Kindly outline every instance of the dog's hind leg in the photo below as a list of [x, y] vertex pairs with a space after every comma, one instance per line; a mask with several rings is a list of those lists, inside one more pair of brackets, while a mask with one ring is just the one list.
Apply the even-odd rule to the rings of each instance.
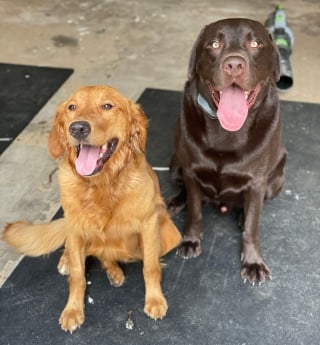
[[160, 236], [161, 246], [161, 251], [160, 256], [163, 256], [174, 248], [175, 248], [180, 244], [181, 240], [181, 235], [169, 216], [168, 212], [164, 209], [166, 208], [161, 207], [159, 211]]
[[186, 204], [186, 191], [184, 187], [183, 187], [180, 192], [176, 195], [170, 198], [167, 202], [167, 207], [168, 211], [171, 216], [177, 215], [179, 213], [185, 208]]
[[100, 260], [102, 266], [105, 270], [108, 278], [111, 285], [115, 287], [119, 287], [123, 284], [125, 280], [125, 276], [122, 269], [116, 260], [123, 261], [127, 261], [125, 260], [128, 256], [127, 253], [123, 253], [121, 249], [112, 248], [108, 247], [104, 247], [104, 248], [87, 253], [96, 257]]
[[119, 287], [122, 286], [125, 280], [125, 277], [122, 269], [116, 261], [105, 261], [107, 260], [103, 261], [103, 265], [106, 271], [107, 276], [111, 285], [115, 287]]
[[190, 177], [186, 176], [186, 185], [188, 189], [187, 194], [187, 219], [186, 228], [184, 232], [182, 242], [178, 249], [178, 253], [182, 258], [187, 259], [196, 257], [201, 254], [202, 223], [202, 204], [203, 196], [200, 188], [198, 184], [195, 180]]
[[170, 170], [171, 178], [172, 182], [177, 189], [178, 189], [178, 193], [174, 196], [169, 199], [167, 203], [167, 207], [170, 214], [172, 216], [176, 215], [184, 209], [186, 205], [187, 197], [186, 190], [182, 174], [182, 170], [178, 163], [176, 156], [174, 155], [171, 160], [170, 165]]
[[280, 152], [278, 161], [273, 171], [269, 174], [267, 187], [265, 197], [266, 200], [271, 199], [275, 197], [279, 194], [282, 189], [285, 179], [285, 171], [284, 173], [287, 154], [286, 150], [283, 147]]
[[59, 273], [62, 275], [69, 275], [69, 256], [67, 248], [66, 247], [63, 253], [60, 258], [57, 268]]

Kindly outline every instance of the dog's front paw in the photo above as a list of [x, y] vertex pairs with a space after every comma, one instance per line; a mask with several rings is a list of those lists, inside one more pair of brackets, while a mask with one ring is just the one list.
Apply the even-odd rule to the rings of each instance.
[[70, 332], [71, 334], [84, 323], [84, 313], [82, 308], [82, 310], [78, 309], [69, 309], [65, 308], [61, 315], [59, 320], [59, 324], [60, 324], [62, 329], [66, 332]]
[[248, 282], [253, 285], [253, 286], [257, 284], [260, 285], [266, 281], [268, 279], [272, 279], [271, 276], [271, 271], [266, 264], [263, 261], [259, 263], [252, 263], [250, 264], [246, 262], [243, 262], [243, 265], [241, 271], [241, 276], [244, 282]]
[[160, 319], [162, 319], [166, 314], [168, 307], [166, 299], [162, 296], [161, 297], [155, 298], [151, 298], [147, 299], [145, 304], [144, 311], [148, 316], [155, 320]]
[[181, 257], [185, 259], [194, 258], [200, 255], [201, 253], [201, 243], [200, 239], [195, 239], [183, 238], [181, 245], [179, 246], [177, 250], [177, 254]]

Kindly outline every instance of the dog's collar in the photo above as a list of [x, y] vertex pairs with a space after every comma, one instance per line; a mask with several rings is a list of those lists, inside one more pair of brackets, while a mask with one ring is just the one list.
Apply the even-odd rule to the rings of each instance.
[[216, 113], [210, 106], [206, 99], [199, 93], [197, 99], [198, 104], [200, 107], [207, 115], [210, 119], [217, 119], [217, 117]]

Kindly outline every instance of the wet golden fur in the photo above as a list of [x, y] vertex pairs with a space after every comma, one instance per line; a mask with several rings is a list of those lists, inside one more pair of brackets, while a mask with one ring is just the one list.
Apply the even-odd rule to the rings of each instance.
[[[64, 244], [65, 249], [58, 266], [60, 273], [70, 275], [70, 288], [68, 301], [59, 321], [63, 330], [72, 332], [84, 322], [85, 264], [85, 258], [90, 255], [97, 257], [101, 262], [112, 284], [120, 287], [124, 281], [124, 275], [118, 263], [139, 260], [143, 260], [143, 271], [146, 289], [144, 310], [152, 319], [164, 318], [167, 310], [167, 303], [160, 286], [161, 274], [160, 257], [178, 245], [180, 241], [180, 234], [170, 219], [160, 192], [157, 176], [147, 162], [144, 153], [146, 141], [147, 120], [141, 108], [109, 86], [93, 86], [78, 89], [64, 102], [57, 109], [53, 127], [48, 139], [49, 151], [54, 158], [62, 157], [59, 167], [59, 179], [62, 205], [65, 217], [46, 224], [36, 225], [24, 222], [8, 224], [2, 237], [19, 252], [32, 256], [47, 254]], [[99, 173], [91, 176], [82, 176], [77, 173], [75, 166], [77, 155], [76, 147], [80, 143], [70, 134], [69, 127], [76, 121], [85, 121], [91, 125], [91, 132], [85, 140], [87, 144], [101, 146], [116, 136], [119, 140], [116, 149]], [[101, 107], [105, 104], [111, 104], [111, 108], [106, 110]], [[75, 109], [69, 107], [74, 104]]]

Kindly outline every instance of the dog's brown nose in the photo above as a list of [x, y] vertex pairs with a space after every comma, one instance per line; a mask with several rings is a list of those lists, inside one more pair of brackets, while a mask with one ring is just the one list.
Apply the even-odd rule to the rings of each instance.
[[91, 130], [90, 124], [88, 122], [84, 121], [78, 121], [71, 123], [71, 125], [69, 127], [69, 132], [71, 135], [73, 137], [79, 140], [83, 140], [84, 139], [90, 134]]
[[244, 69], [245, 71], [246, 64], [245, 60], [243, 58], [235, 56], [231, 56], [233, 57], [229, 57], [224, 61], [223, 66], [223, 70], [229, 75], [234, 77], [238, 76], [243, 73]]

